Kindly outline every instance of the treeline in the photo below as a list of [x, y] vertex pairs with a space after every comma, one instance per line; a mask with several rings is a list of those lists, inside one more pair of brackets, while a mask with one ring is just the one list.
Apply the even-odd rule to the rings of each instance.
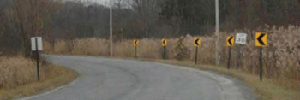
[[[267, 26], [273, 26], [273, 25], [277, 26], [298, 25], [299, 23], [298, 19], [300, 18], [299, 13], [299, 0], [220, 0], [220, 12], [221, 30], [226, 31], [232, 31], [236, 29], [255, 29], [261, 26], [263, 28], [267, 28]], [[166, 0], [162, 5], [162, 11], [160, 14], [165, 18], [169, 20], [175, 17], [176, 18], [181, 21], [181, 25], [186, 28], [187, 31], [196, 32], [200, 33], [204, 31], [205, 26], [214, 26], [215, 22], [215, 0]], [[192, 27], [195, 27], [192, 29], [197, 29], [196, 27], [201, 30], [195, 31], [187, 30]], [[204, 33], [209, 31], [210, 30], [205, 30]]]
[[[85, 4], [78, 2], [55, 2], [52, 0], [0, 0], [0, 50], [2, 51], [19, 52], [21, 49], [26, 56], [30, 56], [30, 37], [37, 36], [41, 36], [53, 43], [56, 38], [70, 39], [95, 37], [100, 38], [109, 38], [109, 24], [110, 14], [108, 6], [94, 3]], [[165, 37], [167, 38], [184, 36], [188, 34], [193, 35], [213, 35], [215, 23], [215, 0], [115, 0], [113, 6], [113, 35], [116, 41], [123, 38], [158, 38]], [[300, 8], [299, 4], [300, 0], [220, 0], [220, 17], [221, 31], [233, 31], [237, 29], [244, 29], [255, 30], [260, 28], [269, 28], [269, 26], [278, 26], [299, 25], [299, 12]]]

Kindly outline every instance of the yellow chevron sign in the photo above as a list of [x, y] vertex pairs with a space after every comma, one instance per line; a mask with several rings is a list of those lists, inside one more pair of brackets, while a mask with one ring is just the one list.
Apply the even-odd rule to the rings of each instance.
[[201, 38], [194, 38], [194, 46], [200, 46], [201, 44]]
[[233, 36], [227, 36], [226, 42], [226, 46], [233, 46], [235, 44], [235, 40]]
[[256, 32], [255, 37], [255, 46], [260, 47], [268, 46], [267, 45], [267, 32]]
[[161, 41], [163, 47], [165, 47], [167, 44], [167, 39], [163, 38]]
[[135, 39], [134, 38], [134, 42], [133, 40], [134, 47], [137, 47], [139, 43], [139, 40]]

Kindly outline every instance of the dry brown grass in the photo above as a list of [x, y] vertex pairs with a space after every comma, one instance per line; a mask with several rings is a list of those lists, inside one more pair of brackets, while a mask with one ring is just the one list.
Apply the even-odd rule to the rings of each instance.
[[[35, 63], [28, 59], [21, 57], [1, 57], [0, 60], [1, 61], [0, 68], [0, 88], [9, 88], [14, 87], [18, 85], [21, 85], [26, 84], [31, 82], [36, 81], [36, 69], [34, 64]], [[43, 73], [44, 71], [45, 70], [41, 70], [42, 72]], [[42, 73], [42, 79], [44, 76]]]
[[37, 81], [37, 72], [35, 62], [34, 62], [30, 59], [25, 58], [20, 56], [18, 57], [0, 57], [0, 100], [5, 99], [10, 99], [15, 97], [26, 96], [30, 95], [35, 94], [43, 90], [48, 90], [67, 83], [76, 78], [79, 75], [75, 71], [70, 69], [58, 66], [56, 66], [49, 64], [43, 64], [43, 65], [40, 69], [40, 81]]
[[[274, 27], [269, 30], [265, 30], [268, 34], [268, 45], [263, 51], [263, 73], [265, 78], [273, 79], [277, 80], [276, 84], [279, 84], [294, 89], [299, 90], [299, 76], [300, 68], [298, 64], [299, 58], [299, 48], [298, 48], [300, 35], [299, 32], [299, 27], [290, 26], [286, 28], [282, 27]], [[254, 31], [248, 31], [249, 34], [248, 38], [249, 44], [242, 46], [242, 55], [240, 59], [241, 63], [240, 71], [249, 73], [254, 74], [259, 74], [259, 59], [258, 61], [259, 53], [259, 48], [254, 46]], [[223, 67], [226, 63], [227, 55], [227, 47], [222, 46], [221, 51], [221, 56], [223, 60]], [[235, 46], [232, 51], [233, 53], [232, 66], [235, 66], [237, 49], [237, 46]], [[225, 40], [226, 35], [234, 35], [237, 33], [227, 33], [222, 35], [222, 40]]]
[[[53, 48], [49, 42], [45, 42], [45, 52], [48, 53], [57, 54], [78, 55], [102, 56], [109, 56], [110, 52], [110, 48], [109, 41], [108, 39], [98, 38], [88, 38], [84, 39], [76, 39], [70, 42], [65, 41], [60, 39], [55, 42]], [[142, 58], [158, 58], [156, 59], [162, 58], [162, 49], [160, 41], [162, 40], [153, 38], [149, 39], [146, 39], [146, 38], [140, 40], [140, 44], [137, 48], [137, 55]], [[133, 40], [131, 39], [125, 39], [121, 41], [116, 41], [113, 48], [114, 56], [119, 57], [134, 57], [134, 53]], [[214, 46], [213, 38], [209, 37], [203, 37], [202, 42], [203, 43], [201, 48], [199, 48], [199, 55], [201, 55], [200, 59], [199, 60], [200, 62], [213, 63], [214, 60], [215, 59], [206, 53], [212, 54], [214, 53], [213, 49], [214, 51], [213, 44]], [[170, 59], [174, 59], [175, 57], [175, 53], [174, 49], [176, 46], [178, 39], [179, 38], [170, 38], [172, 39], [168, 39], [168, 44], [166, 48], [167, 54], [167, 58]], [[193, 45], [193, 37], [189, 37], [184, 39], [184, 43], [188, 48], [191, 53], [190, 58], [186, 59], [187, 60], [193, 60], [194, 58], [194, 51], [195, 49]]]
[[[56, 44], [54, 44], [54, 49], [53, 47], [54, 51], [55, 52], [59, 54], [64, 54], [68, 52], [69, 51], [68, 47], [69, 47], [66, 41], [60, 40], [56, 40]], [[50, 48], [44, 48], [47, 49], [52, 49]], [[45, 45], [47, 47], [51, 47], [46, 45]]]
[[[299, 31], [299, 27], [290, 26], [288, 27], [274, 27], [270, 29], [264, 30], [269, 33], [268, 36], [268, 46], [263, 49], [263, 75], [265, 79], [270, 79], [274, 80], [274, 84], [280, 85], [290, 89], [299, 90], [299, 76], [300, 68], [298, 64], [299, 58], [299, 52], [300, 46], [298, 46], [300, 36]], [[105, 39], [85, 38], [87, 39], [79, 39], [73, 40], [73, 44], [67, 44], [71, 49], [72, 52], [64, 53], [71, 55], [82, 55], [105, 56], [109, 56], [109, 40]], [[248, 38], [248, 44], [242, 46], [241, 63], [238, 69], [239, 72], [252, 74], [253, 75], [259, 75], [259, 48], [254, 46], [254, 31], [248, 31], [244, 31], [245, 32], [249, 33]], [[160, 39], [149, 38], [147, 39], [140, 39], [140, 43], [138, 47], [138, 53], [137, 53], [140, 58], [145, 58], [162, 59], [162, 49], [160, 43]], [[198, 54], [199, 54], [198, 61], [201, 64], [214, 64], [215, 60], [215, 37], [201, 37], [202, 41], [202, 45], [199, 49]], [[133, 39], [124, 39], [114, 43], [114, 57], [134, 57]], [[221, 44], [220, 48], [221, 62], [221, 66], [225, 67], [226, 66], [228, 54], [227, 53], [228, 47], [225, 46], [225, 40], [226, 36], [230, 35], [235, 36], [236, 32], [228, 33], [230, 32], [221, 33]], [[174, 49], [177, 44], [178, 38], [169, 38], [167, 46], [167, 58], [171, 60], [175, 60], [175, 53]], [[183, 43], [188, 49], [190, 53], [189, 58], [183, 59], [186, 61], [194, 61], [195, 48], [193, 45], [193, 37], [185, 37]], [[233, 69], [237, 69], [236, 63], [237, 59], [236, 55], [238, 50], [237, 45], [232, 48], [232, 53], [231, 66]], [[58, 54], [52, 50], [45, 50], [54, 54]], [[55, 44], [59, 45], [61, 43], [57, 42]], [[54, 47], [54, 49], [60, 49], [55, 47]]]

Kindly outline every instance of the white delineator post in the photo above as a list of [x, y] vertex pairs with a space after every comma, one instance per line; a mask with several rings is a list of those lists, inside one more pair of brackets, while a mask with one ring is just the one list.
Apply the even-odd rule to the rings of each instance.
[[216, 14], [216, 34], [217, 38], [215, 52], [216, 60], [216, 64], [219, 65], [220, 63], [219, 48], [220, 35], [219, 30], [219, 0], [215, 0], [215, 4]]

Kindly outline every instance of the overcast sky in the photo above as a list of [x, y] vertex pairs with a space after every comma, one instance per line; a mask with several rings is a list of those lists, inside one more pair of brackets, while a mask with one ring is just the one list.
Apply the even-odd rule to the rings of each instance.
[[[117, 0], [67, 0], [65, 1], [76, 1], [89, 2], [99, 3], [105, 5], [109, 5], [110, 3], [110, 1], [114, 2], [115, 1]], [[124, 0], [124, 1], [125, 1], [126, 0]]]
[[[102, 3], [102, 4], [109, 3], [110, 0], [87, 0], [87, 1], [91, 1], [92, 2]], [[83, 0], [84, 1], [84, 0]], [[85, 1], [86, 1], [86, 0]]]
[[[117, 0], [62, 0], [65, 1], [80, 1], [84, 3], [87, 2], [98, 3], [108, 7], [110, 7], [110, 3], [111, 5], [110, 1], [112, 1], [112, 3]], [[130, 0], [124, 0], [124, 2], [127, 1], [132, 1]]]

